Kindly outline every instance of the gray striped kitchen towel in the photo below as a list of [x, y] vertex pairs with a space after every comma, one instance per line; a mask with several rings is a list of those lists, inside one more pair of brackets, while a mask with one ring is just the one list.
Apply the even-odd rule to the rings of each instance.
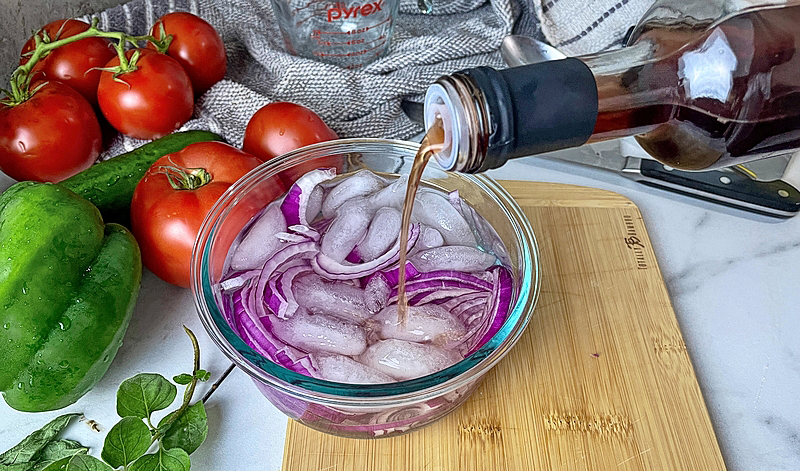
[[[269, 0], [135, 0], [89, 16], [99, 18], [99, 26], [104, 29], [125, 31], [131, 34], [145, 34], [158, 17], [170, 11], [189, 11], [206, 19], [220, 32], [228, 52], [228, 71], [225, 79], [210, 89], [197, 103], [194, 118], [183, 129], [207, 129], [219, 133], [234, 145], [241, 145], [246, 124], [255, 111], [271, 101], [291, 101], [309, 107], [317, 113], [342, 137], [375, 137], [407, 139], [421, 132], [421, 127], [407, 118], [400, 106], [402, 99], [420, 101], [427, 87], [440, 76], [465, 68], [483, 65], [504, 68], [499, 49], [503, 37], [514, 32], [547, 39], [572, 54], [577, 48], [590, 49], [615, 41], [635, 20], [634, 15], [650, 4], [649, 0], [619, 0], [623, 5], [604, 16], [610, 10], [611, 0], [592, 0], [588, 9], [581, 0], [434, 0], [433, 15], [422, 15], [417, 8], [417, 0], [402, 0], [389, 54], [359, 70], [349, 70], [286, 54]], [[120, 137], [103, 158], [138, 147], [143, 142]], [[593, 27], [593, 18], [605, 18], [602, 25]]]

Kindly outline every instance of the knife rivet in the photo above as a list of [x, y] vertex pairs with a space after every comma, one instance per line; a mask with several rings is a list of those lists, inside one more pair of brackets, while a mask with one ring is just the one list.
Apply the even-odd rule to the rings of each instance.
[[789, 192], [787, 190], [781, 189], [779, 190], [778, 191], [778, 195], [785, 198], [789, 196]]
[[729, 184], [731, 183], [731, 179], [730, 178], [726, 176], [723, 176], [719, 178], [720, 182], [724, 184]]

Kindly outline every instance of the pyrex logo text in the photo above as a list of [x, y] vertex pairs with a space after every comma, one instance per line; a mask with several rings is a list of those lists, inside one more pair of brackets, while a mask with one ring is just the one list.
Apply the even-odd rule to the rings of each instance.
[[356, 18], [359, 14], [362, 16], [367, 16], [382, 10], [384, 0], [379, 0], [375, 2], [370, 2], [360, 5], [355, 5], [348, 7], [342, 3], [338, 2], [332, 5], [332, 7], [328, 9], [327, 16], [327, 21], [331, 22], [342, 19]]

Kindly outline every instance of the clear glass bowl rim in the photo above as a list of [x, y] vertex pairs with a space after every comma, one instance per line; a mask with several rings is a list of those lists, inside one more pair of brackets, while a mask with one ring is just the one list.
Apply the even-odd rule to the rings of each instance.
[[356, 384], [340, 383], [312, 378], [285, 368], [260, 355], [242, 341], [225, 320], [216, 303], [207, 272], [210, 246], [205, 242], [213, 238], [217, 223], [226, 216], [229, 205], [236, 200], [237, 196], [270, 175], [291, 168], [291, 161], [299, 156], [310, 155], [317, 157], [318, 152], [334, 153], [385, 152], [387, 147], [413, 157], [419, 147], [418, 143], [399, 140], [364, 138], [352, 138], [318, 143], [289, 152], [261, 165], [244, 176], [223, 194], [208, 213], [200, 229], [192, 254], [191, 285], [196, 308], [202, 323], [212, 340], [231, 361], [253, 378], [296, 398], [320, 404], [358, 408], [389, 406], [411, 401], [416, 402], [423, 401], [444, 395], [480, 378], [505, 356], [519, 339], [530, 320], [539, 297], [541, 281], [539, 248], [531, 226], [518, 204], [505, 189], [492, 179], [484, 175], [458, 174], [480, 189], [502, 207], [515, 231], [520, 252], [520, 261], [517, 297], [503, 326], [484, 346], [463, 360], [443, 370], [420, 378], [388, 384]]

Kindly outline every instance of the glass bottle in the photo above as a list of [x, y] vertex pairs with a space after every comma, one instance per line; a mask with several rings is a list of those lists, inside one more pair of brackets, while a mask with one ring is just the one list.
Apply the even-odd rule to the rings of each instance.
[[692, 2], [658, 1], [634, 29], [626, 47], [613, 51], [501, 70], [484, 67], [469, 69], [438, 79], [427, 91], [425, 102], [426, 129], [430, 127], [436, 117], [442, 118], [445, 134], [445, 149], [436, 158], [448, 170], [475, 173], [498, 167], [510, 159], [581, 145], [588, 142], [633, 136], [648, 153], [666, 165], [683, 170], [702, 170], [724, 167], [785, 153], [800, 146], [800, 0], [788, 0], [779, 4], [761, 4], [740, 0], [719, 0]]

